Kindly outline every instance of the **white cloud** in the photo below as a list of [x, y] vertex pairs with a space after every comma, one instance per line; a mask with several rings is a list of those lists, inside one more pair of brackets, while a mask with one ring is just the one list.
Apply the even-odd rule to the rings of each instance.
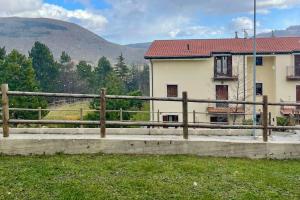
[[237, 17], [232, 19], [230, 27], [234, 30], [236, 31], [240, 31], [245, 29], [248, 30], [252, 30], [253, 28], [253, 24], [254, 26], [253, 20], [248, 17]]
[[7, 15], [13, 14], [17, 12], [30, 11], [38, 9], [42, 4], [42, 0], [0, 0], [0, 13], [4, 13]]
[[[46, 18], [50, 18], [78, 23], [78, 24], [95, 32], [99, 32], [103, 30], [105, 26], [108, 22], [106, 18], [100, 14], [96, 14], [87, 10], [78, 9], [74, 10], [68, 10], [62, 7], [56, 5], [44, 3], [41, 2], [36, 4], [32, 3], [36, 0], [19, 0], [10, 1], [8, 4], [7, 1], [0, 0], [0, 7], [2, 7], [2, 10], [0, 10], [0, 17], [18, 16], [19, 17], [32, 17], [34, 18], [39, 17]], [[9, 9], [4, 10], [3, 7], [7, 7], [7, 5]], [[18, 1], [19, 1], [20, 5], [18, 7]]]

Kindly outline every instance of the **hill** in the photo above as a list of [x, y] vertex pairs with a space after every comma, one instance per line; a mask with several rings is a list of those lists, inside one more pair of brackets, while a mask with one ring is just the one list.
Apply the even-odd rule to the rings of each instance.
[[[279, 37], [296, 36], [300, 36], [300, 25], [295, 25], [297, 26], [291, 26], [283, 30], [275, 30], [274, 32], [275, 38], [276, 36]], [[258, 34], [258, 37], [270, 37], [272, 36], [272, 32], [266, 32], [268, 33], [264, 33]]]
[[72, 23], [52, 19], [42, 18], [23, 18], [11, 17], [9, 18], [0, 18], [0, 46], [5, 46], [8, 51], [16, 49], [27, 55], [29, 50], [31, 49], [35, 41], [39, 41], [46, 44], [51, 50], [56, 58], [58, 58], [62, 51], [66, 51], [74, 60], [85, 60], [92, 63], [96, 63], [101, 56], [105, 56], [114, 62], [117, 57], [122, 53], [126, 59], [128, 64], [134, 63], [137, 64], [141, 64], [145, 63], [144, 56], [145, 49], [135, 48], [110, 42], [84, 28]]

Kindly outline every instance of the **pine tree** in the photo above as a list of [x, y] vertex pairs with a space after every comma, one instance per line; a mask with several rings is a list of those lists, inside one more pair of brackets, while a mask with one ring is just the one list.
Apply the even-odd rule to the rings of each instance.
[[96, 68], [94, 69], [95, 75], [95, 79], [96, 79], [95, 83], [97, 84], [96, 87], [100, 87], [99, 88], [104, 86], [106, 77], [112, 72], [112, 67], [109, 61], [106, 57], [101, 57], [98, 62], [98, 64]]
[[126, 64], [125, 63], [125, 59], [122, 54], [121, 52], [121, 54], [117, 59], [117, 64], [115, 66], [115, 71], [117, 76], [125, 83], [127, 83], [128, 80], [127, 79], [129, 71], [129, 70]]
[[32, 60], [33, 67], [35, 71], [37, 80], [38, 80], [42, 90], [45, 91], [49, 92], [54, 91], [59, 87], [57, 84], [58, 72], [59, 74], [58, 67], [58, 63], [55, 62], [52, 54], [50, 50], [46, 45], [36, 41], [33, 47], [29, 53], [29, 55]]
[[[35, 78], [35, 73], [32, 65], [32, 61], [14, 49], [11, 53], [4, 57], [4, 61], [0, 65], [0, 84], [7, 83], [10, 90], [23, 91], [38, 91], [39, 89], [37, 80]], [[33, 108], [41, 107], [44, 108], [47, 106], [47, 102], [45, 99], [37, 97], [11, 97], [9, 103], [10, 107]], [[36, 113], [29, 112], [15, 111], [11, 111], [10, 114], [15, 118], [36, 119]]]
[[4, 60], [4, 59], [6, 55], [6, 51], [5, 47], [0, 47], [0, 60]]

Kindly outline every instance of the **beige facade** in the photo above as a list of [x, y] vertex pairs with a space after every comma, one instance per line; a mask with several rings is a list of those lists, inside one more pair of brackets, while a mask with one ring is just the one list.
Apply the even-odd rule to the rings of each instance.
[[[180, 97], [183, 91], [188, 91], [188, 98], [207, 99], [216, 99], [216, 85], [228, 85], [228, 99], [231, 100], [246, 100], [252, 101], [252, 86], [253, 82], [252, 77], [252, 73], [253, 59], [251, 55], [232, 55], [232, 76], [237, 76], [237, 79], [231, 80], [214, 80], [214, 57], [191, 59], [152, 59], [150, 73], [150, 94], [155, 97], [167, 97], [167, 85], [177, 85], [178, 89], [178, 96]], [[262, 83], [263, 87], [263, 95], [268, 95], [269, 102], [291, 101], [296, 102], [296, 85], [300, 85], [300, 80], [287, 80], [287, 66], [294, 66], [294, 54], [274, 54], [272, 55], [258, 55], [263, 57], [263, 65], [256, 68], [257, 79], [256, 83]], [[180, 102], [158, 102], [156, 101], [151, 103], [150, 108], [155, 114], [150, 117], [155, 121], [162, 121], [164, 115], [178, 115], [178, 120], [182, 122], [182, 110]], [[188, 103], [189, 117], [189, 122], [193, 122], [194, 118], [193, 111], [196, 112], [195, 119], [196, 122], [210, 122], [212, 117], [220, 115], [208, 112], [208, 107], [216, 107], [216, 104], [200, 103]], [[246, 106], [245, 111], [245, 115], [237, 115], [237, 122], [241, 122], [244, 118], [251, 119], [252, 107]], [[276, 116], [281, 116], [280, 107], [269, 107], [272, 117], [272, 123], [276, 124]], [[234, 114], [226, 113], [229, 123], [232, 123]], [[261, 112], [262, 108], [257, 105], [257, 114]], [[256, 101], [262, 101], [262, 96], [257, 96]], [[159, 120], [157, 113], [159, 110]]]

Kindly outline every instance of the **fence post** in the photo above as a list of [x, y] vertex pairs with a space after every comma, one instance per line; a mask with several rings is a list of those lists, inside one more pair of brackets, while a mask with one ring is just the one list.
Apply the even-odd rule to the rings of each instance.
[[3, 137], [9, 137], [9, 101], [7, 93], [8, 91], [8, 84], [3, 84], [1, 85], [2, 99], [2, 112], [3, 128]]
[[[120, 113], [120, 119], [121, 123], [123, 120], [123, 109], [121, 107], [119, 113], [120, 111], [119, 115]], [[123, 126], [119, 126], [122, 128], [123, 128]]]
[[194, 109], [193, 111], [193, 122], [195, 125], [196, 121], [196, 113]]
[[187, 93], [185, 90], [183, 93], [182, 91], [182, 104], [183, 120], [183, 137], [184, 139], [188, 139], [188, 108]]
[[157, 122], [161, 121], [160, 120], [160, 111], [158, 109], [157, 114]]
[[100, 101], [100, 130], [101, 130], [100, 132], [101, 138], [105, 138], [106, 136], [106, 123], [105, 125], [106, 117], [106, 89], [102, 88], [101, 90]]
[[[41, 120], [42, 118], [42, 114], [41, 107], [38, 107], [38, 120]], [[38, 124], [38, 127], [41, 128], [41, 124]]]
[[[80, 108], [80, 120], [83, 121], [83, 108]], [[83, 128], [83, 124], [82, 125], [81, 123], [80, 128]]]
[[269, 96], [265, 95], [263, 97], [263, 118], [262, 122], [263, 126], [263, 141], [266, 142], [268, 141], [268, 97]]

